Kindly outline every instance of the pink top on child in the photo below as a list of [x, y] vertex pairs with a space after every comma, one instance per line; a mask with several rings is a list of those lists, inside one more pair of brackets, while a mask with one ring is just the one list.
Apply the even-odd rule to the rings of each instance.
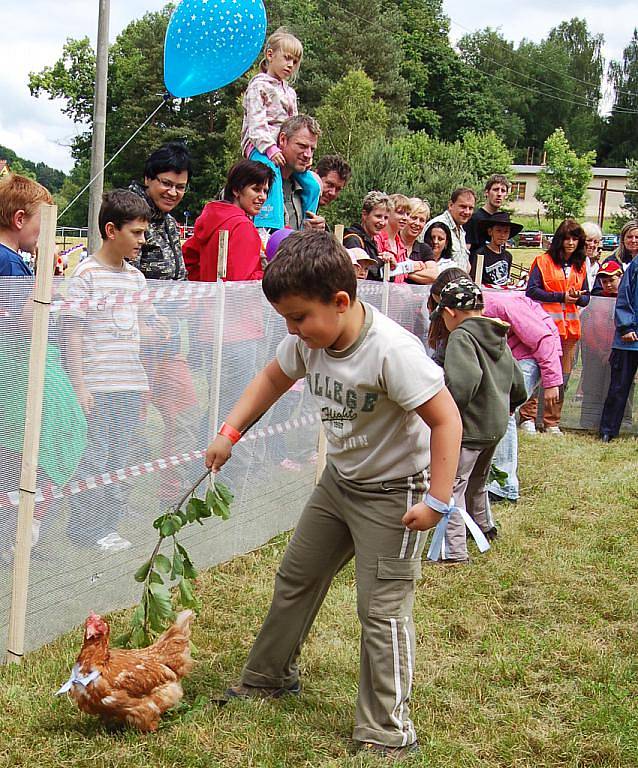
[[279, 151], [277, 142], [281, 126], [287, 119], [298, 114], [296, 91], [284, 81], [267, 73], [259, 73], [251, 80], [243, 97], [244, 115], [241, 138], [241, 147], [243, 155], [248, 158], [253, 150], [256, 149], [270, 158]]
[[[383, 230], [374, 236], [374, 239], [379, 253], [388, 252], [392, 253], [398, 263], [407, 260], [407, 248], [401, 239], [398, 233], [392, 241], [387, 232]], [[407, 281], [407, 274], [394, 276], [394, 283], [401, 283]]]
[[550, 316], [539, 303], [527, 298], [522, 291], [498, 291], [484, 290], [484, 314], [489, 317], [497, 318], [510, 324], [507, 340], [515, 360], [534, 359], [541, 370], [541, 381], [544, 388], [560, 386], [563, 382], [561, 362], [562, 351], [559, 334], [555, 324]]

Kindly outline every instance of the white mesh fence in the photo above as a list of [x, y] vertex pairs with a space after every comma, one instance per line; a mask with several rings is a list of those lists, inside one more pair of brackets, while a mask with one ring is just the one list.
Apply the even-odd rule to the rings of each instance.
[[[26, 630], [26, 649], [35, 648], [84, 620], [90, 610], [103, 612], [131, 605], [139, 599], [140, 589], [132, 574], [149, 555], [157, 539], [151, 521], [178, 501], [204, 470], [203, 453], [215, 426], [211, 421], [217, 390], [217, 338], [222, 338], [218, 413], [221, 422], [251, 377], [271, 358], [287, 329], [262, 296], [260, 283], [227, 283], [222, 335], [220, 331], [220, 287], [214, 283], [169, 283], [149, 281], [143, 294], [110, 294], [86, 302], [65, 297], [69, 281], [57, 281], [51, 315], [35, 516], [39, 539], [32, 550]], [[293, 527], [314, 483], [319, 420], [301, 381], [241, 440], [220, 476], [235, 494], [230, 521], [208, 519], [203, 527], [189, 526], [181, 536], [199, 568], [208, 567], [260, 546], [277, 533]], [[12, 548], [14, 543], [28, 367], [30, 325], [28, 300], [34, 281], [27, 279], [3, 279], [0, 284], [0, 495], [0, 653], [4, 655], [11, 595]], [[569, 384], [563, 419], [566, 427], [596, 428], [610, 375], [600, 345], [609, 344], [602, 328], [613, 328], [613, 302], [596, 298], [583, 319], [586, 328], [579, 360]], [[428, 326], [423, 309], [429, 288], [403, 285], [388, 286], [368, 282], [359, 284], [361, 298], [381, 309], [422, 339]], [[85, 419], [76, 394], [80, 365], [83, 380], [91, 382], [93, 401]], [[131, 546], [120, 550], [123, 538]]]

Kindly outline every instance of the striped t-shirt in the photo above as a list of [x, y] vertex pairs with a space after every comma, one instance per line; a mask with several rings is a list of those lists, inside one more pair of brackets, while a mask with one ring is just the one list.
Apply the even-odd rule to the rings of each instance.
[[[148, 379], [140, 359], [140, 340], [139, 319], [155, 315], [154, 311], [149, 302], [145, 278], [141, 272], [127, 262], [116, 268], [105, 265], [93, 256], [89, 256], [78, 265], [69, 281], [67, 298], [71, 300], [89, 301], [89, 306], [81, 305], [70, 309], [64, 314], [82, 320], [82, 366], [84, 386], [91, 392], [149, 391]], [[139, 294], [134, 301], [126, 301], [126, 297], [135, 294]]]

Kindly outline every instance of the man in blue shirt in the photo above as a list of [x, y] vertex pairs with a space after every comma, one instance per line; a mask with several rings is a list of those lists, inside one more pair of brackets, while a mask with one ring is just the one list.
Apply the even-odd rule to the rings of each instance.
[[35, 253], [40, 231], [40, 205], [44, 203], [51, 204], [53, 200], [49, 192], [40, 184], [23, 176], [13, 174], [0, 181], [0, 276], [31, 276], [32, 272], [17, 251], [20, 250], [31, 253]]

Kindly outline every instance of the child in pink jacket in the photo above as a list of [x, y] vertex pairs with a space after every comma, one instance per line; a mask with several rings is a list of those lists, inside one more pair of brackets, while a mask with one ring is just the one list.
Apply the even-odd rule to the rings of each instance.
[[[484, 290], [484, 315], [502, 320], [509, 323], [508, 344], [523, 373], [529, 396], [540, 382], [544, 390], [545, 403], [550, 403], [558, 399], [559, 389], [563, 382], [560, 338], [556, 325], [540, 304], [526, 297], [522, 291], [494, 291]], [[493, 463], [508, 475], [504, 487], [493, 481], [488, 488], [491, 500], [495, 502], [504, 501], [515, 503], [519, 496], [519, 484], [517, 476], [517, 459], [518, 443], [515, 417], [513, 413], [509, 420], [507, 432], [499, 444], [493, 458]]]

